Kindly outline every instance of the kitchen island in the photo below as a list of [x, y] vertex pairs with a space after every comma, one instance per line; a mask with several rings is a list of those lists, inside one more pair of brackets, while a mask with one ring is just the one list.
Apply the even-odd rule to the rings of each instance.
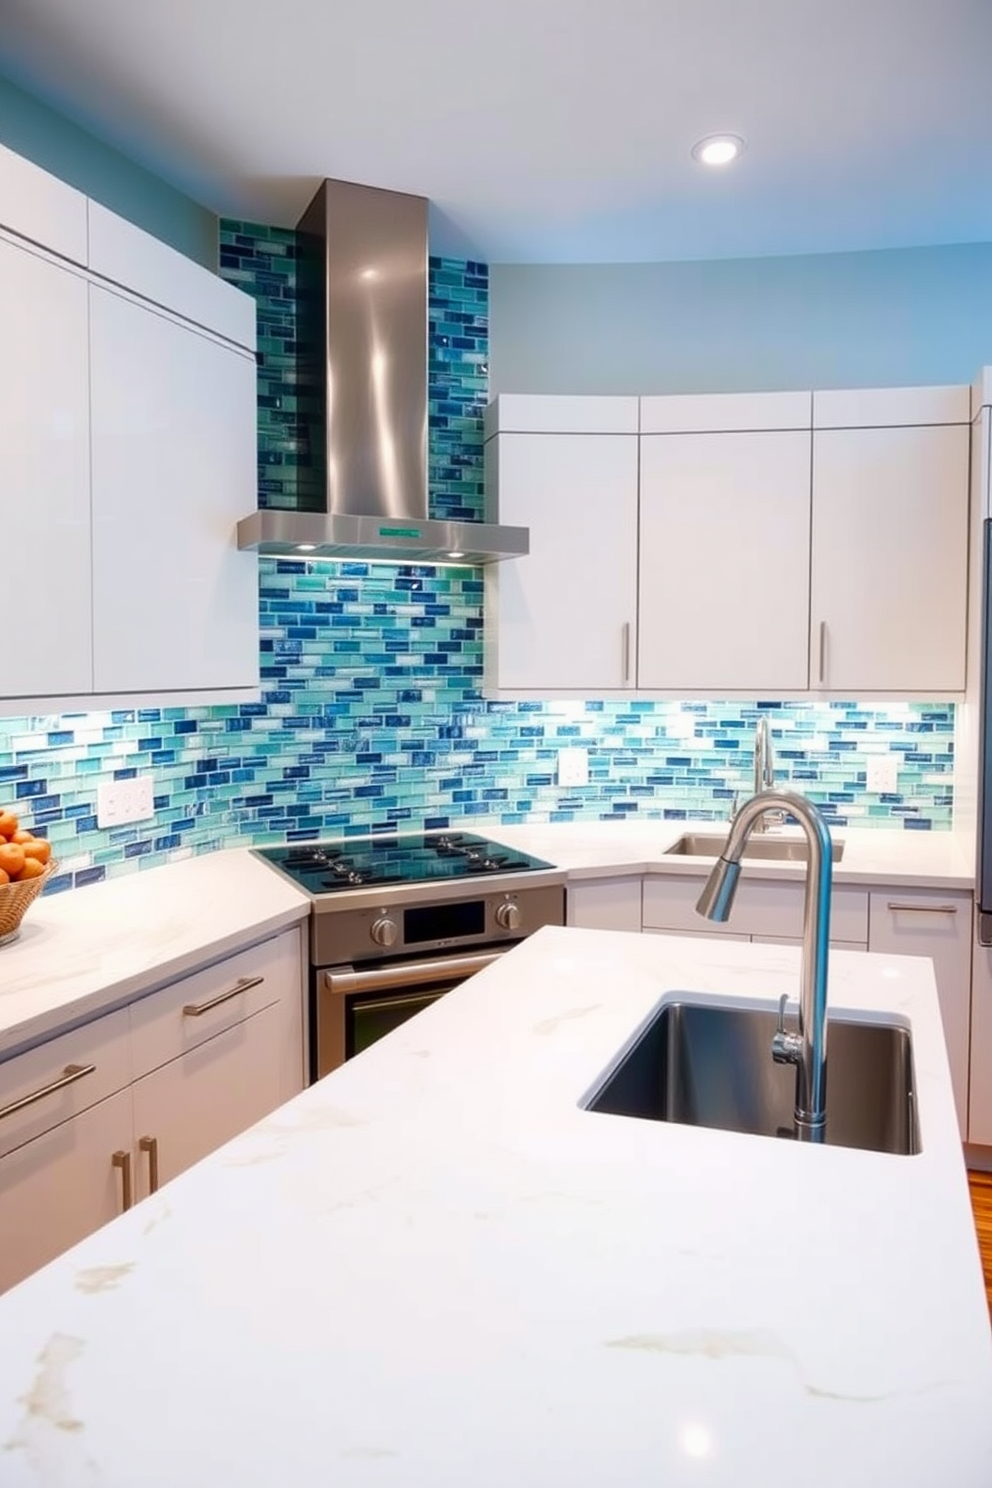
[[580, 1103], [659, 1001], [675, 992], [765, 1006], [797, 990], [799, 957], [794, 947], [546, 928], [394, 1033], [0, 1299], [0, 1479], [6, 1488], [38, 1484], [114, 1487], [388, 1485], [405, 1488], [683, 1484], [987, 1488], [992, 1479], [992, 1346], [931, 967], [920, 959], [836, 952], [831, 961], [830, 1010], [902, 1021], [913, 1033], [921, 1151], [908, 1158], [595, 1114]]

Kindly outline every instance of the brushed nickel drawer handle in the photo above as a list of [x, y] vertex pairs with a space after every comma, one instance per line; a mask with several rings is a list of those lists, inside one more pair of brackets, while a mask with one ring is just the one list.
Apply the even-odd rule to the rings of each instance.
[[133, 1199], [131, 1159], [131, 1153], [124, 1150], [118, 1150], [112, 1154], [112, 1163], [114, 1167], [120, 1169], [122, 1174], [122, 1212], [132, 1207]]
[[0, 1108], [0, 1119], [12, 1115], [49, 1095], [67, 1087], [82, 1078], [95, 1072], [96, 1066], [92, 1064], [86, 1065], [68, 1064], [61, 1077], [31, 1093]]
[[631, 625], [629, 621], [622, 624], [622, 679], [626, 684], [630, 679], [631, 641]]
[[819, 683], [823, 684], [825, 677], [826, 655], [826, 646], [827, 626], [826, 621], [821, 620], [819, 624]]
[[185, 1016], [199, 1017], [229, 1000], [250, 989], [262, 984], [264, 980], [264, 976], [240, 978], [234, 987], [205, 1002], [198, 1004], [184, 1004], [182, 1011]]
[[958, 911], [958, 906], [951, 904], [931, 905], [895, 902], [889, 902], [887, 906], [889, 911], [898, 912], [909, 912], [929, 914], [955, 915]]
[[139, 1149], [149, 1154], [149, 1193], [154, 1194], [159, 1189], [158, 1139], [153, 1136], [142, 1136], [139, 1140]]

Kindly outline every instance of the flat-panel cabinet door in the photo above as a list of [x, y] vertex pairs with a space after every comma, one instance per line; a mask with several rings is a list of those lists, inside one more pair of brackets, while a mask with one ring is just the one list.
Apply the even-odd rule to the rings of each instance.
[[972, 952], [972, 895], [960, 892], [933, 893], [919, 890], [894, 888], [869, 893], [869, 951], [926, 957], [932, 960], [962, 1141], [968, 1136], [968, 1101]]
[[95, 689], [106, 693], [207, 691], [258, 685], [257, 562], [251, 554], [236, 551], [235, 521], [256, 505], [255, 368], [253, 357], [111, 291], [91, 286], [93, 556]]
[[285, 1098], [280, 1005], [274, 1004], [136, 1081], [132, 1088], [137, 1165], [136, 1194], [142, 1198], [274, 1110]]
[[10, 1287], [121, 1213], [127, 1198], [127, 1186], [133, 1182], [131, 1089], [127, 1088], [6, 1154], [0, 1161], [0, 1291]]
[[87, 285], [79, 275], [23, 248], [0, 239], [0, 323], [3, 327], [4, 365], [3, 395], [0, 399], [0, 512], [3, 550], [5, 643], [0, 648], [0, 700], [88, 693], [92, 687]]
[[637, 564], [638, 443], [636, 434], [502, 433], [486, 447], [489, 460], [497, 443], [499, 522], [530, 528], [530, 554], [498, 565], [498, 575], [487, 571], [487, 609], [495, 652], [487, 656], [487, 684], [501, 689], [587, 693], [626, 691], [634, 686]]
[[641, 437], [641, 485], [638, 686], [645, 689], [721, 692], [745, 689], [766, 696], [807, 687], [810, 513], [810, 432], [806, 430], [651, 434]]
[[832, 428], [814, 430], [811, 631], [811, 687], [853, 694], [893, 691], [923, 694], [965, 689], [969, 478], [969, 431], [966, 425], [932, 425], [923, 427]]

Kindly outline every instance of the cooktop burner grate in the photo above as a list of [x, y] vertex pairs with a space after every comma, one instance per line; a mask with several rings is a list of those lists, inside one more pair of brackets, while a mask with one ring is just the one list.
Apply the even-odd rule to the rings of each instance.
[[473, 833], [447, 832], [357, 838], [329, 843], [296, 844], [258, 849], [259, 854], [294, 879], [310, 893], [336, 893], [350, 888], [449, 881], [461, 878], [524, 872], [553, 867], [547, 863]]

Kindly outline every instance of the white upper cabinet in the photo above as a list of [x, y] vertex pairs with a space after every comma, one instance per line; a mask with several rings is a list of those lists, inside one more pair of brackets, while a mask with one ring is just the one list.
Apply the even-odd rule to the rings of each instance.
[[93, 492], [94, 686], [97, 693], [180, 692], [255, 686], [258, 674], [257, 567], [234, 549], [230, 538], [255, 479], [255, 364], [249, 355], [124, 296], [93, 286], [91, 292], [91, 384]]
[[5, 590], [9, 643], [0, 646], [0, 695], [8, 698], [88, 692], [93, 684], [89, 626], [91, 606], [87, 284], [79, 273], [29, 248], [0, 237], [0, 317], [4, 330], [6, 373], [0, 407], [0, 511], [3, 548], [7, 556]]
[[9, 151], [0, 149], [0, 302], [9, 375], [0, 410], [0, 501], [5, 546], [19, 555], [12, 579], [16, 615], [26, 623], [0, 658], [0, 713], [13, 714], [126, 703], [235, 701], [258, 695], [257, 559], [236, 549], [235, 523], [256, 501], [255, 307], [250, 297]]
[[810, 524], [810, 395], [801, 394], [642, 398], [641, 423], [638, 688], [718, 693], [747, 689], [767, 695], [807, 688]]
[[529, 527], [530, 554], [486, 569], [486, 681], [488, 688], [525, 692], [618, 693], [634, 686], [636, 634], [638, 455], [636, 398], [515, 398], [497, 400], [490, 414], [486, 450], [487, 486], [498, 491], [500, 522]]
[[592, 696], [635, 690], [645, 694], [782, 697], [812, 694], [932, 698], [963, 693], [965, 685], [969, 536], [969, 390], [967, 386], [798, 393], [605, 398], [501, 396], [487, 414], [487, 492], [497, 498], [499, 520], [530, 527], [531, 554], [487, 571], [487, 687]]
[[6, 147], [0, 145], [0, 228], [25, 238], [70, 261], [85, 266], [88, 261], [87, 199], [83, 194]]
[[813, 689], [860, 696], [889, 692], [927, 696], [965, 689], [967, 602], [969, 466], [968, 390], [965, 386], [816, 393], [814, 399], [810, 670]]
[[123, 286], [153, 304], [175, 311], [187, 320], [253, 352], [256, 341], [255, 305], [251, 297], [208, 271], [194, 261], [95, 202], [88, 201], [89, 267], [94, 273], [111, 282]]

